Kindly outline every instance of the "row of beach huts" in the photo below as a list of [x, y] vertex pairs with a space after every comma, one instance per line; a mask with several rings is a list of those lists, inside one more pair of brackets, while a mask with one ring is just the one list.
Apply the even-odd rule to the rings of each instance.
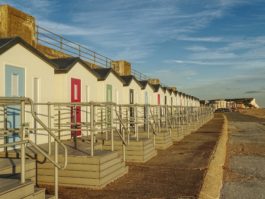
[[[47, 31], [46, 39], [56, 36], [52, 41], [58, 42], [59, 46], [50, 43], [45, 39], [41, 40], [40, 30], [46, 30], [35, 25], [35, 19], [31, 16], [7, 5], [1, 5], [0, 13], [0, 117], [0, 198], [58, 198], [58, 186], [82, 187], [96, 189], [101, 189], [113, 181], [125, 175], [129, 171], [126, 162], [134, 162], [145, 163], [157, 155], [157, 150], [165, 150], [173, 144], [197, 129], [212, 118], [212, 109], [208, 107], [202, 107], [198, 98], [178, 91], [175, 87], [169, 87], [162, 85], [158, 79], [140, 77], [134, 73], [129, 63], [125, 61], [113, 61], [92, 51], [82, 52], [82, 46], [78, 45], [77, 55], [69, 52], [75, 49], [68, 41], [57, 35]], [[54, 192], [52, 196], [45, 195], [45, 189], [38, 186], [44, 187], [48, 185], [54, 186]], [[102, 59], [107, 64], [102, 67]], [[92, 54], [92, 58], [84, 59]]]

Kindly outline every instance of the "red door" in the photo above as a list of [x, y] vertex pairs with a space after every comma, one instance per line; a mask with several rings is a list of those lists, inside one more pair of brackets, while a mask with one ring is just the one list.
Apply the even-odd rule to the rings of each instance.
[[[81, 80], [79, 79], [71, 78], [71, 102], [81, 102]], [[80, 129], [81, 127], [81, 107], [79, 106], [71, 107], [71, 124], [72, 122], [71, 128], [74, 129]], [[73, 131], [72, 130], [71, 135], [73, 138], [76, 134], [76, 136], [80, 136], [81, 134], [81, 130], [79, 131]]]
[[158, 94], [157, 97], [157, 104], [160, 105], [160, 94]]

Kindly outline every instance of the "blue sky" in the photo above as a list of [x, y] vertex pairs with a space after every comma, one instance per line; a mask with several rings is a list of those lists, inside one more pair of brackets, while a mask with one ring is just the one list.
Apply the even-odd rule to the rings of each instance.
[[180, 90], [203, 99], [245, 97], [255, 97], [261, 106], [265, 107], [265, 0], [259, 0], [143, 0], [139, 1], [131, 0], [74, 0], [16, 0], [2, 0], [1, 2], [10, 4], [29, 13], [37, 18], [38, 24], [77, 42], [84, 44], [90, 48], [113, 59], [125, 59], [132, 63], [134, 68], [152, 77], [159, 77], [164, 84], [175, 86]]

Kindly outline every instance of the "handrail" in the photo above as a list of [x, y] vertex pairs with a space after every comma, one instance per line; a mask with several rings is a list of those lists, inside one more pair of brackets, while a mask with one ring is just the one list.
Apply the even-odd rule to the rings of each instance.
[[122, 142], [126, 147], [127, 145], [127, 144], [123, 137], [118, 130], [118, 128], [114, 128], [122, 141]]
[[[33, 101], [29, 98], [23, 97], [0, 97], [0, 104], [3, 104], [3, 101], [5, 101], [5, 105], [6, 104], [10, 105], [10, 103], [13, 104], [18, 104], [18, 102], [24, 101], [28, 104], [30, 105], [30, 110], [31, 114], [36, 121], [42, 126], [44, 130], [48, 132], [54, 139], [64, 150], [64, 162], [63, 166], [54, 164], [57, 168], [61, 169], [65, 169], [67, 165], [67, 149], [66, 147], [57, 137], [36, 115], [34, 111], [34, 105]], [[43, 151], [41, 152], [40, 150], [41, 154]]]
[[54, 141], [56, 141], [64, 150], [64, 165], [57, 168], [61, 169], [65, 169], [67, 165], [67, 157], [68, 153], [67, 152], [67, 148], [58, 138], [55, 134], [51, 131], [50, 130], [36, 115], [34, 111], [34, 106], [33, 108], [34, 104], [33, 102], [30, 98], [26, 98], [29, 102], [31, 109], [31, 113], [33, 117], [44, 129], [46, 131], [53, 137]]
[[117, 111], [118, 110], [114, 109], [117, 117], [120, 122], [120, 123], [123, 127], [123, 128], [128, 134], [128, 131], [121, 118], [120, 117], [120, 116]]
[[57, 163], [39, 147], [33, 142], [30, 140], [24, 140], [22, 141], [18, 141], [9, 143], [1, 144], [0, 143], [0, 148], [9, 147], [15, 146], [17, 145], [26, 144], [28, 143], [39, 152], [46, 158], [55, 166], [60, 169], [61, 169], [61, 166]]

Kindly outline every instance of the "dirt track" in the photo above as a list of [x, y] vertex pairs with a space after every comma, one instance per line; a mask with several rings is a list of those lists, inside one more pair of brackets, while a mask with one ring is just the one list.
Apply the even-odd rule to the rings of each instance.
[[224, 185], [222, 191], [222, 198], [227, 199], [232, 199], [236, 198], [245, 199], [265, 199], [265, 130], [265, 119], [257, 118], [250, 116], [242, 115], [238, 113], [228, 113], [227, 116], [229, 123], [229, 140], [227, 146], [227, 154], [224, 177]]
[[59, 196], [64, 199], [73, 198], [110, 198], [108, 199], [124, 198], [197, 198], [200, 191], [209, 162], [210, 157], [214, 150], [222, 129], [223, 117], [217, 114], [215, 119], [209, 122], [195, 133], [185, 137], [183, 140], [175, 144], [167, 150], [159, 151], [156, 157], [144, 164], [130, 164], [129, 173], [125, 176], [110, 184], [102, 190], [77, 189], [71, 188], [60, 188]]

